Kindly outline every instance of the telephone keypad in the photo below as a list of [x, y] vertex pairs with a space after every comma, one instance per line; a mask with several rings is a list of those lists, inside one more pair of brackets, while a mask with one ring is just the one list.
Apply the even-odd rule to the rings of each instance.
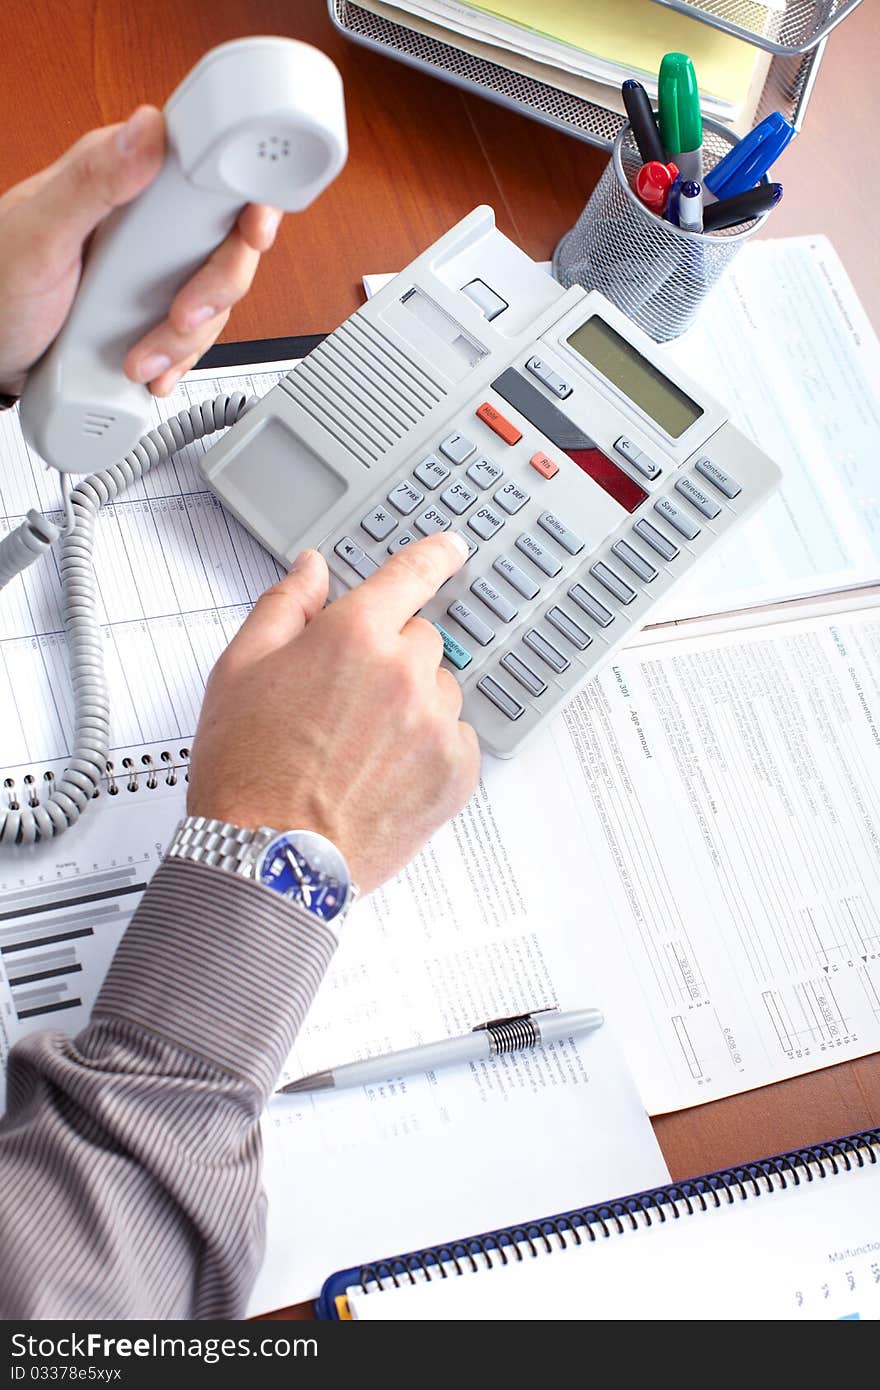
[[[595, 652], [618, 640], [618, 629], [629, 630], [670, 571], [688, 564], [699, 551], [691, 543], [725, 513], [729, 497], [742, 491], [740, 484], [709, 460], [669, 481], [668, 491], [656, 492], [627, 523], [597, 543], [591, 531], [592, 513], [578, 506], [578, 492], [553, 458], [516, 441], [505, 417], [482, 418], [511, 446], [504, 469], [467, 435], [452, 432], [395, 484], [384, 483], [384, 498], [359, 522], [364, 533], [382, 545], [376, 560], [347, 535], [334, 548], [356, 580], [375, 572], [378, 562], [424, 536], [454, 528], [467, 541], [470, 562], [485, 544], [487, 562], [475, 576], [469, 565], [447, 582], [452, 592], [440, 608], [426, 607], [443, 640], [445, 661], [462, 680], [500, 738], [498, 721], [532, 723], [589, 669]], [[628, 440], [620, 438], [614, 452], [643, 476], [660, 476], [661, 469]], [[515, 515], [520, 523], [505, 546], [503, 527]], [[532, 494], [552, 488], [553, 510]], [[480, 726], [477, 706], [464, 713]], [[397, 517], [408, 517], [403, 530]]]

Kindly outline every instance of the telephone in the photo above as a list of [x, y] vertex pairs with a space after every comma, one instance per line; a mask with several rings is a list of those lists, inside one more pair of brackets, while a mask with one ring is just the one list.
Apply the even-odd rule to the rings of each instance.
[[[48, 461], [65, 470], [99, 467], [71, 490], [65, 473], [66, 531], [35, 512], [0, 544], [0, 588], [61, 537], [67, 630], [77, 714], [74, 750], [63, 778], [42, 805], [0, 812], [0, 843], [26, 843], [60, 833], [82, 814], [105, 769], [111, 734], [90, 555], [99, 507], [182, 446], [216, 429], [232, 426], [200, 462], [205, 479], [235, 516], [284, 564], [307, 545], [323, 551], [331, 571], [331, 599], [369, 576], [389, 556], [422, 536], [454, 527], [468, 542], [469, 560], [421, 611], [442, 633], [445, 661], [463, 686], [464, 712], [488, 752], [509, 757], [644, 623], [658, 600], [762, 502], [780, 480], [778, 467], [732, 425], [724, 409], [600, 294], [560, 286], [496, 228], [491, 208], [476, 208], [339, 327], [259, 402], [239, 394], [190, 408], [134, 443], [150, 403], [145, 389], [126, 382], [121, 365], [128, 347], [163, 313], [178, 285], [228, 229], [244, 199], [266, 198], [285, 207], [304, 207], [337, 172], [346, 155], [340, 84], [330, 61], [292, 40], [256, 39], [223, 46], [205, 57], [168, 103], [169, 153], [156, 185], [100, 232], [68, 324], [28, 380], [21, 411], [28, 438]], [[275, 138], [290, 150], [288, 191], [259, 162]], [[168, 230], [169, 197], [192, 210], [192, 227], [182, 240]], [[302, 61], [308, 80], [292, 102], [282, 77]], [[249, 102], [232, 78], [241, 60]]]
[[669, 360], [646, 335], [598, 293], [562, 287], [496, 229], [492, 209], [483, 206], [464, 218], [335, 331], [244, 416], [201, 461], [202, 474], [233, 514], [285, 565], [305, 546], [321, 549], [331, 569], [331, 597], [360, 582], [391, 554], [425, 534], [454, 527], [468, 542], [471, 557], [421, 612], [442, 632], [446, 663], [464, 687], [464, 717], [474, 725], [485, 750], [508, 757], [642, 626], [659, 600], [768, 496], [780, 478], [779, 468], [733, 426], [724, 408]]

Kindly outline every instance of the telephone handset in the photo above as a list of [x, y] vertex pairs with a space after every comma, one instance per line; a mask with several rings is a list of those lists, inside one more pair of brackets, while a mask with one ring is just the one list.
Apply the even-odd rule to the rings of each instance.
[[162, 171], [138, 199], [108, 216], [93, 239], [72, 310], [52, 346], [28, 376], [21, 400], [21, 424], [26, 440], [58, 470], [84, 473], [111, 465], [128, 453], [146, 429], [152, 412], [148, 387], [129, 381], [122, 369], [127, 350], [162, 316], [179, 288], [228, 234], [246, 203], [265, 202], [292, 212], [306, 208], [341, 171], [347, 152], [342, 83], [335, 65], [321, 51], [295, 40], [258, 36], [223, 44], [205, 55], [167, 101], [164, 111], [168, 145]]

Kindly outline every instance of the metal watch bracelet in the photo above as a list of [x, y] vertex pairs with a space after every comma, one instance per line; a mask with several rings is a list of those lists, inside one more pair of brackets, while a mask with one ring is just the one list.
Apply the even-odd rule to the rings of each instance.
[[277, 832], [264, 827], [256, 830], [242, 828], [230, 823], [204, 817], [188, 815], [179, 823], [166, 853], [168, 858], [185, 858], [247, 877], [253, 877], [259, 851]]

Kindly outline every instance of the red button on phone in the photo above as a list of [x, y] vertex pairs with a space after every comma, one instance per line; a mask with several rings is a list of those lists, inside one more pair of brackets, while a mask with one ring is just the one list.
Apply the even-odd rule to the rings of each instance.
[[476, 409], [476, 415], [508, 445], [514, 445], [522, 439], [522, 432], [511, 422], [503, 416], [489, 402], [485, 402]]
[[544, 453], [540, 451], [533, 455], [530, 461], [531, 466], [543, 477], [549, 480], [556, 476], [559, 470], [559, 466]]

